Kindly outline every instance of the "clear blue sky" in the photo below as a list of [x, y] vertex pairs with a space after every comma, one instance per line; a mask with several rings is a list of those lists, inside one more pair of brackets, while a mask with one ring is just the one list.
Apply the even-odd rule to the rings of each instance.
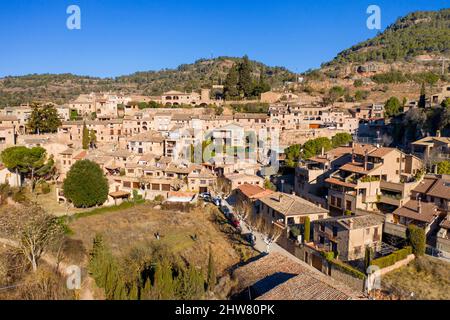
[[[318, 67], [323, 62], [330, 60], [340, 51], [358, 42], [376, 35], [377, 31], [366, 29], [366, 10], [369, 4], [378, 4], [382, 11], [382, 30], [398, 17], [417, 10], [434, 10], [448, 7], [448, 0], [307, 0], [229, 0], [225, 1], [209, 0], [6, 0], [0, 2], [0, 76], [36, 73], [67, 73], [107, 77], [132, 73], [136, 71], [156, 70], [175, 67], [183, 63], [190, 63], [198, 59], [213, 56], [241, 56], [247, 53], [250, 58], [267, 64], [284, 66], [296, 72]], [[81, 30], [67, 30], [66, 25], [66, 9], [71, 3], [81, 7]]]

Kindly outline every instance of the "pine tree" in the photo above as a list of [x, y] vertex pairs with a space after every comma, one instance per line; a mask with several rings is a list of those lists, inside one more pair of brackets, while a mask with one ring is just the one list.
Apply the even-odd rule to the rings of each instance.
[[82, 140], [82, 146], [84, 150], [88, 150], [89, 148], [90, 140], [89, 131], [87, 127], [85, 122], [83, 123]]
[[239, 98], [239, 90], [238, 86], [239, 80], [239, 75], [237, 66], [235, 64], [230, 70], [225, 80], [224, 87], [224, 95], [226, 100], [234, 100], [238, 98]]
[[253, 91], [252, 70], [252, 66], [248, 58], [249, 57], [245, 55], [242, 61], [239, 66], [239, 85], [238, 85], [240, 93], [244, 95], [245, 98], [248, 98], [252, 96]]
[[213, 257], [211, 248], [210, 247], [209, 254], [208, 262], [207, 277], [207, 288], [209, 291], [213, 291], [215, 287], [217, 280], [215, 266], [214, 259]]

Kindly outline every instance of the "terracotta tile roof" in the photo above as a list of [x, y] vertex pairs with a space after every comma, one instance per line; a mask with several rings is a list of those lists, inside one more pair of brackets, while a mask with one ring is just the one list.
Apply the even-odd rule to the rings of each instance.
[[449, 229], [450, 231], [450, 216], [447, 216], [447, 218], [441, 222], [440, 227], [442, 228]]
[[84, 150], [82, 151], [75, 156], [72, 158], [76, 160], [81, 160], [85, 158], [87, 154], [87, 152], [88, 151]]
[[60, 153], [62, 155], [72, 155], [74, 153], [74, 149], [69, 148], [65, 150]]
[[333, 178], [329, 178], [324, 181], [331, 184], [334, 184], [351, 188], [356, 188], [357, 186], [357, 185], [352, 183], [340, 181], [340, 180]]
[[164, 142], [164, 138], [163, 137], [159, 132], [153, 131], [149, 131], [134, 136], [130, 138], [129, 139], [130, 142], [149, 142], [160, 143]]
[[370, 153], [369, 155], [373, 157], [377, 157], [381, 158], [392, 152], [396, 150], [397, 149], [393, 148], [381, 147], [382, 148], [377, 148], [377, 149], [371, 152]]
[[358, 163], [354, 162], [352, 163], [351, 162], [344, 164], [340, 169], [340, 170], [352, 172], [357, 173], [368, 173], [368, 170], [366, 170], [365, 171], [364, 166], [362, 163]]
[[418, 210], [419, 202], [416, 200], [410, 200], [401, 207], [395, 210], [393, 213], [395, 215], [427, 223], [431, 223], [438, 215], [437, 206], [432, 203], [422, 202], [420, 203], [421, 211]]
[[350, 300], [350, 296], [324, 282], [318, 281], [318, 279], [306, 274], [300, 274], [290, 279], [257, 298], [257, 300]]
[[376, 147], [372, 145], [368, 144], [360, 144], [354, 143], [352, 149], [353, 147], [353, 151], [355, 154], [364, 156], [366, 152], [370, 153], [376, 149]]
[[233, 276], [239, 281], [236, 290], [240, 292], [250, 287], [256, 294], [255, 298], [262, 300], [316, 300], [357, 299], [361, 294], [355, 291], [344, 284], [337, 281], [325, 275], [303, 262], [295, 258], [291, 258], [277, 253], [270, 253], [237, 269], [233, 272]]
[[434, 186], [434, 185], [438, 179], [434, 177], [426, 176], [413, 190], [414, 192], [423, 193], [428, 193], [432, 186]]
[[253, 185], [245, 183], [237, 188], [237, 189], [250, 199], [257, 199], [262, 197], [267, 196], [273, 193], [273, 191], [268, 189], [265, 189], [256, 185]]
[[334, 224], [342, 226], [344, 229], [351, 230], [361, 229], [376, 226], [383, 225], [384, 218], [374, 214], [367, 214], [365, 215], [357, 216], [353, 216], [349, 217], [345, 216], [330, 218], [318, 221], [317, 223], [321, 224], [330, 225], [334, 225]]
[[436, 181], [427, 194], [431, 196], [445, 199], [450, 200], [450, 181], [442, 180], [444, 179], [440, 179]]
[[304, 199], [297, 196], [279, 192], [275, 192], [271, 194], [260, 198], [260, 201], [269, 207], [286, 216], [292, 216], [314, 214], [324, 214], [329, 212], [325, 209], [320, 207]]

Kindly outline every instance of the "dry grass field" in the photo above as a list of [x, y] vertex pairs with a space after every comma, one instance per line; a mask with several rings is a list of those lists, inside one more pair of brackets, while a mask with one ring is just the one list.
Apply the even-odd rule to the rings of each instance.
[[[407, 266], [392, 272], [382, 278], [382, 282], [383, 290], [391, 296], [401, 299], [445, 300], [450, 300], [450, 263], [430, 257], [422, 257], [413, 261]], [[413, 291], [414, 295], [410, 296]]]
[[[72, 238], [81, 242], [87, 251], [91, 248], [93, 239], [96, 234], [102, 234], [114, 254], [125, 254], [133, 247], [140, 245], [145, 245], [151, 242], [159, 242], [167, 247], [171, 252], [200, 267], [206, 267], [210, 246], [214, 254], [217, 269], [221, 273], [230, 267], [240, 262], [243, 256], [250, 257], [256, 253], [250, 248], [238, 241], [232, 229], [227, 226], [220, 226], [214, 219], [216, 212], [214, 207], [210, 206], [195, 209], [190, 213], [155, 209], [150, 203], [127, 209], [95, 215], [78, 219], [69, 224], [73, 233]], [[155, 233], [160, 233], [160, 240], [156, 240]]]

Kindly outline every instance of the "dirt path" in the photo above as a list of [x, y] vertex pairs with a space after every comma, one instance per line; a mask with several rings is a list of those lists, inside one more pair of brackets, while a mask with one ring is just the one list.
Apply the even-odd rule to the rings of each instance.
[[[95, 284], [93, 279], [88, 276], [83, 280], [81, 285], [80, 296], [80, 300], [95, 300], [93, 295], [92, 288]], [[42, 255], [42, 260], [43, 260], [52, 267], [58, 270], [62, 274], [68, 276], [67, 270], [70, 265], [62, 261], [58, 263], [57, 259], [53, 256], [48, 254]], [[19, 248], [19, 244], [16, 241], [4, 238], [0, 238], [0, 243], [14, 248]]]

